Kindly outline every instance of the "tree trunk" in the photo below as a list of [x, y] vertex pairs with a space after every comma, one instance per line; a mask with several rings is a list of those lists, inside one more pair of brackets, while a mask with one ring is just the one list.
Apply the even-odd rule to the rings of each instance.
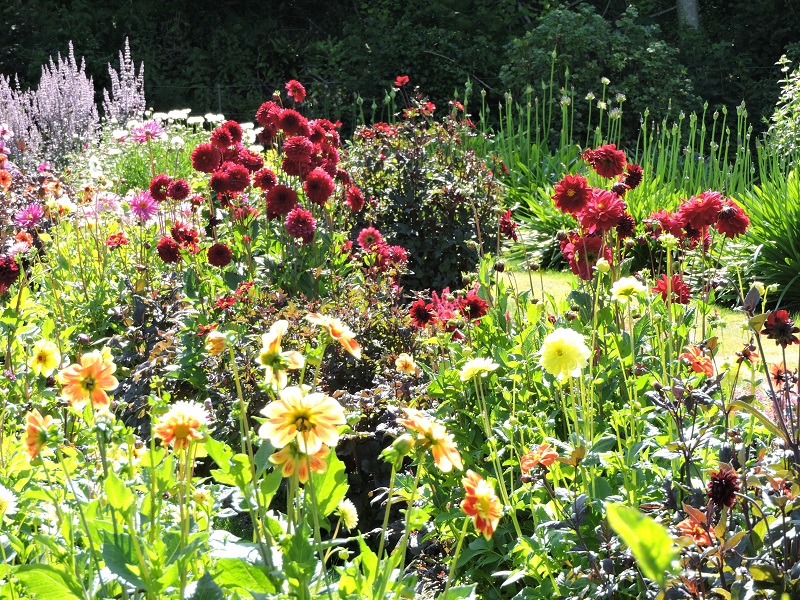
[[682, 27], [687, 27], [696, 30], [700, 28], [700, 23], [698, 11], [697, 0], [677, 0], [677, 5], [679, 24]]

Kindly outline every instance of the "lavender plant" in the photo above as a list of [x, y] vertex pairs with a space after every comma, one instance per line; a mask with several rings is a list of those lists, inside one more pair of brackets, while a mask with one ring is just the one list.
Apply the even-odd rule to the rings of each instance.
[[126, 38], [124, 50], [119, 53], [119, 71], [113, 69], [109, 63], [108, 68], [111, 84], [111, 93], [104, 89], [103, 110], [106, 118], [110, 121], [115, 121], [123, 124], [132, 119], [141, 117], [145, 110], [146, 106], [144, 87], [144, 63], [140, 64], [138, 75], [137, 76], [135, 64], [131, 57], [128, 37]]

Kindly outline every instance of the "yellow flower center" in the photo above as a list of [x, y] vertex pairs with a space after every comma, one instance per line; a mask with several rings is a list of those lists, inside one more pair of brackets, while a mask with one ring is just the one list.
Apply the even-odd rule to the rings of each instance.
[[190, 433], [191, 427], [186, 423], [178, 423], [173, 428], [173, 436], [178, 439], [184, 439], [188, 437]]
[[314, 424], [312, 421], [310, 413], [306, 411], [304, 411], [297, 414], [294, 419], [293, 424], [297, 430], [297, 431], [302, 432], [310, 431], [314, 429]]
[[570, 197], [574, 196], [576, 192], [575, 191], [574, 189], [570, 189], [566, 192], [569, 197]]
[[88, 392], [92, 392], [97, 386], [96, 380], [91, 375], [85, 377], [81, 382], [81, 387]]

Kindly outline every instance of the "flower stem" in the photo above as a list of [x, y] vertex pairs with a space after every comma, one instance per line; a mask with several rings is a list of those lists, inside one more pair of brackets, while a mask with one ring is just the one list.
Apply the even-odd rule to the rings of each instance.
[[455, 572], [468, 525], [469, 519], [465, 517], [464, 521], [451, 565], [449, 571], [449, 573], [446, 585], [442, 598], [446, 598], [452, 582]]

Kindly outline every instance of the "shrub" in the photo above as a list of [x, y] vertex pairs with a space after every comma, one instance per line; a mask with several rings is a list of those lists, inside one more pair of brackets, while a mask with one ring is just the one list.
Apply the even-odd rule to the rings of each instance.
[[[625, 94], [625, 112], [637, 118], [625, 119], [624, 134], [625, 142], [634, 142], [639, 123], [639, 117], [647, 107], [653, 115], [660, 116], [672, 101], [673, 107], [684, 108], [699, 104], [693, 93], [684, 68], [677, 58], [678, 51], [660, 39], [660, 29], [656, 26], [643, 26], [636, 22], [638, 14], [631, 6], [616, 23], [609, 23], [589, 6], [573, 11], [561, 8], [548, 12], [531, 31], [508, 46], [506, 63], [501, 70], [501, 79], [504, 86], [519, 96], [529, 86], [547, 85], [553, 76], [553, 87], [573, 97], [575, 135], [585, 134], [588, 110], [584, 99], [589, 92], [598, 97], [593, 100], [605, 102], [609, 110], [618, 94]], [[601, 78], [607, 78], [612, 82], [601, 97], [600, 91]], [[568, 78], [564, 75], [569, 68]]]
[[365, 224], [371, 224], [408, 250], [410, 272], [401, 281], [409, 289], [456, 287], [461, 283], [461, 272], [474, 270], [482, 253], [494, 250], [497, 240], [498, 218], [497, 212], [502, 200], [502, 190], [485, 161], [462, 145], [462, 136], [470, 135], [471, 130], [465, 122], [452, 115], [441, 122], [431, 120], [432, 109], [420, 98], [415, 98], [413, 107], [405, 111], [405, 118], [395, 125], [380, 124], [358, 130], [347, 157], [347, 163], [354, 179], [369, 198], [359, 219]]
[[771, 119], [768, 138], [769, 146], [779, 154], [796, 154], [800, 145], [800, 66], [788, 74], [791, 62], [784, 54], [778, 62], [786, 75], [780, 95]]

